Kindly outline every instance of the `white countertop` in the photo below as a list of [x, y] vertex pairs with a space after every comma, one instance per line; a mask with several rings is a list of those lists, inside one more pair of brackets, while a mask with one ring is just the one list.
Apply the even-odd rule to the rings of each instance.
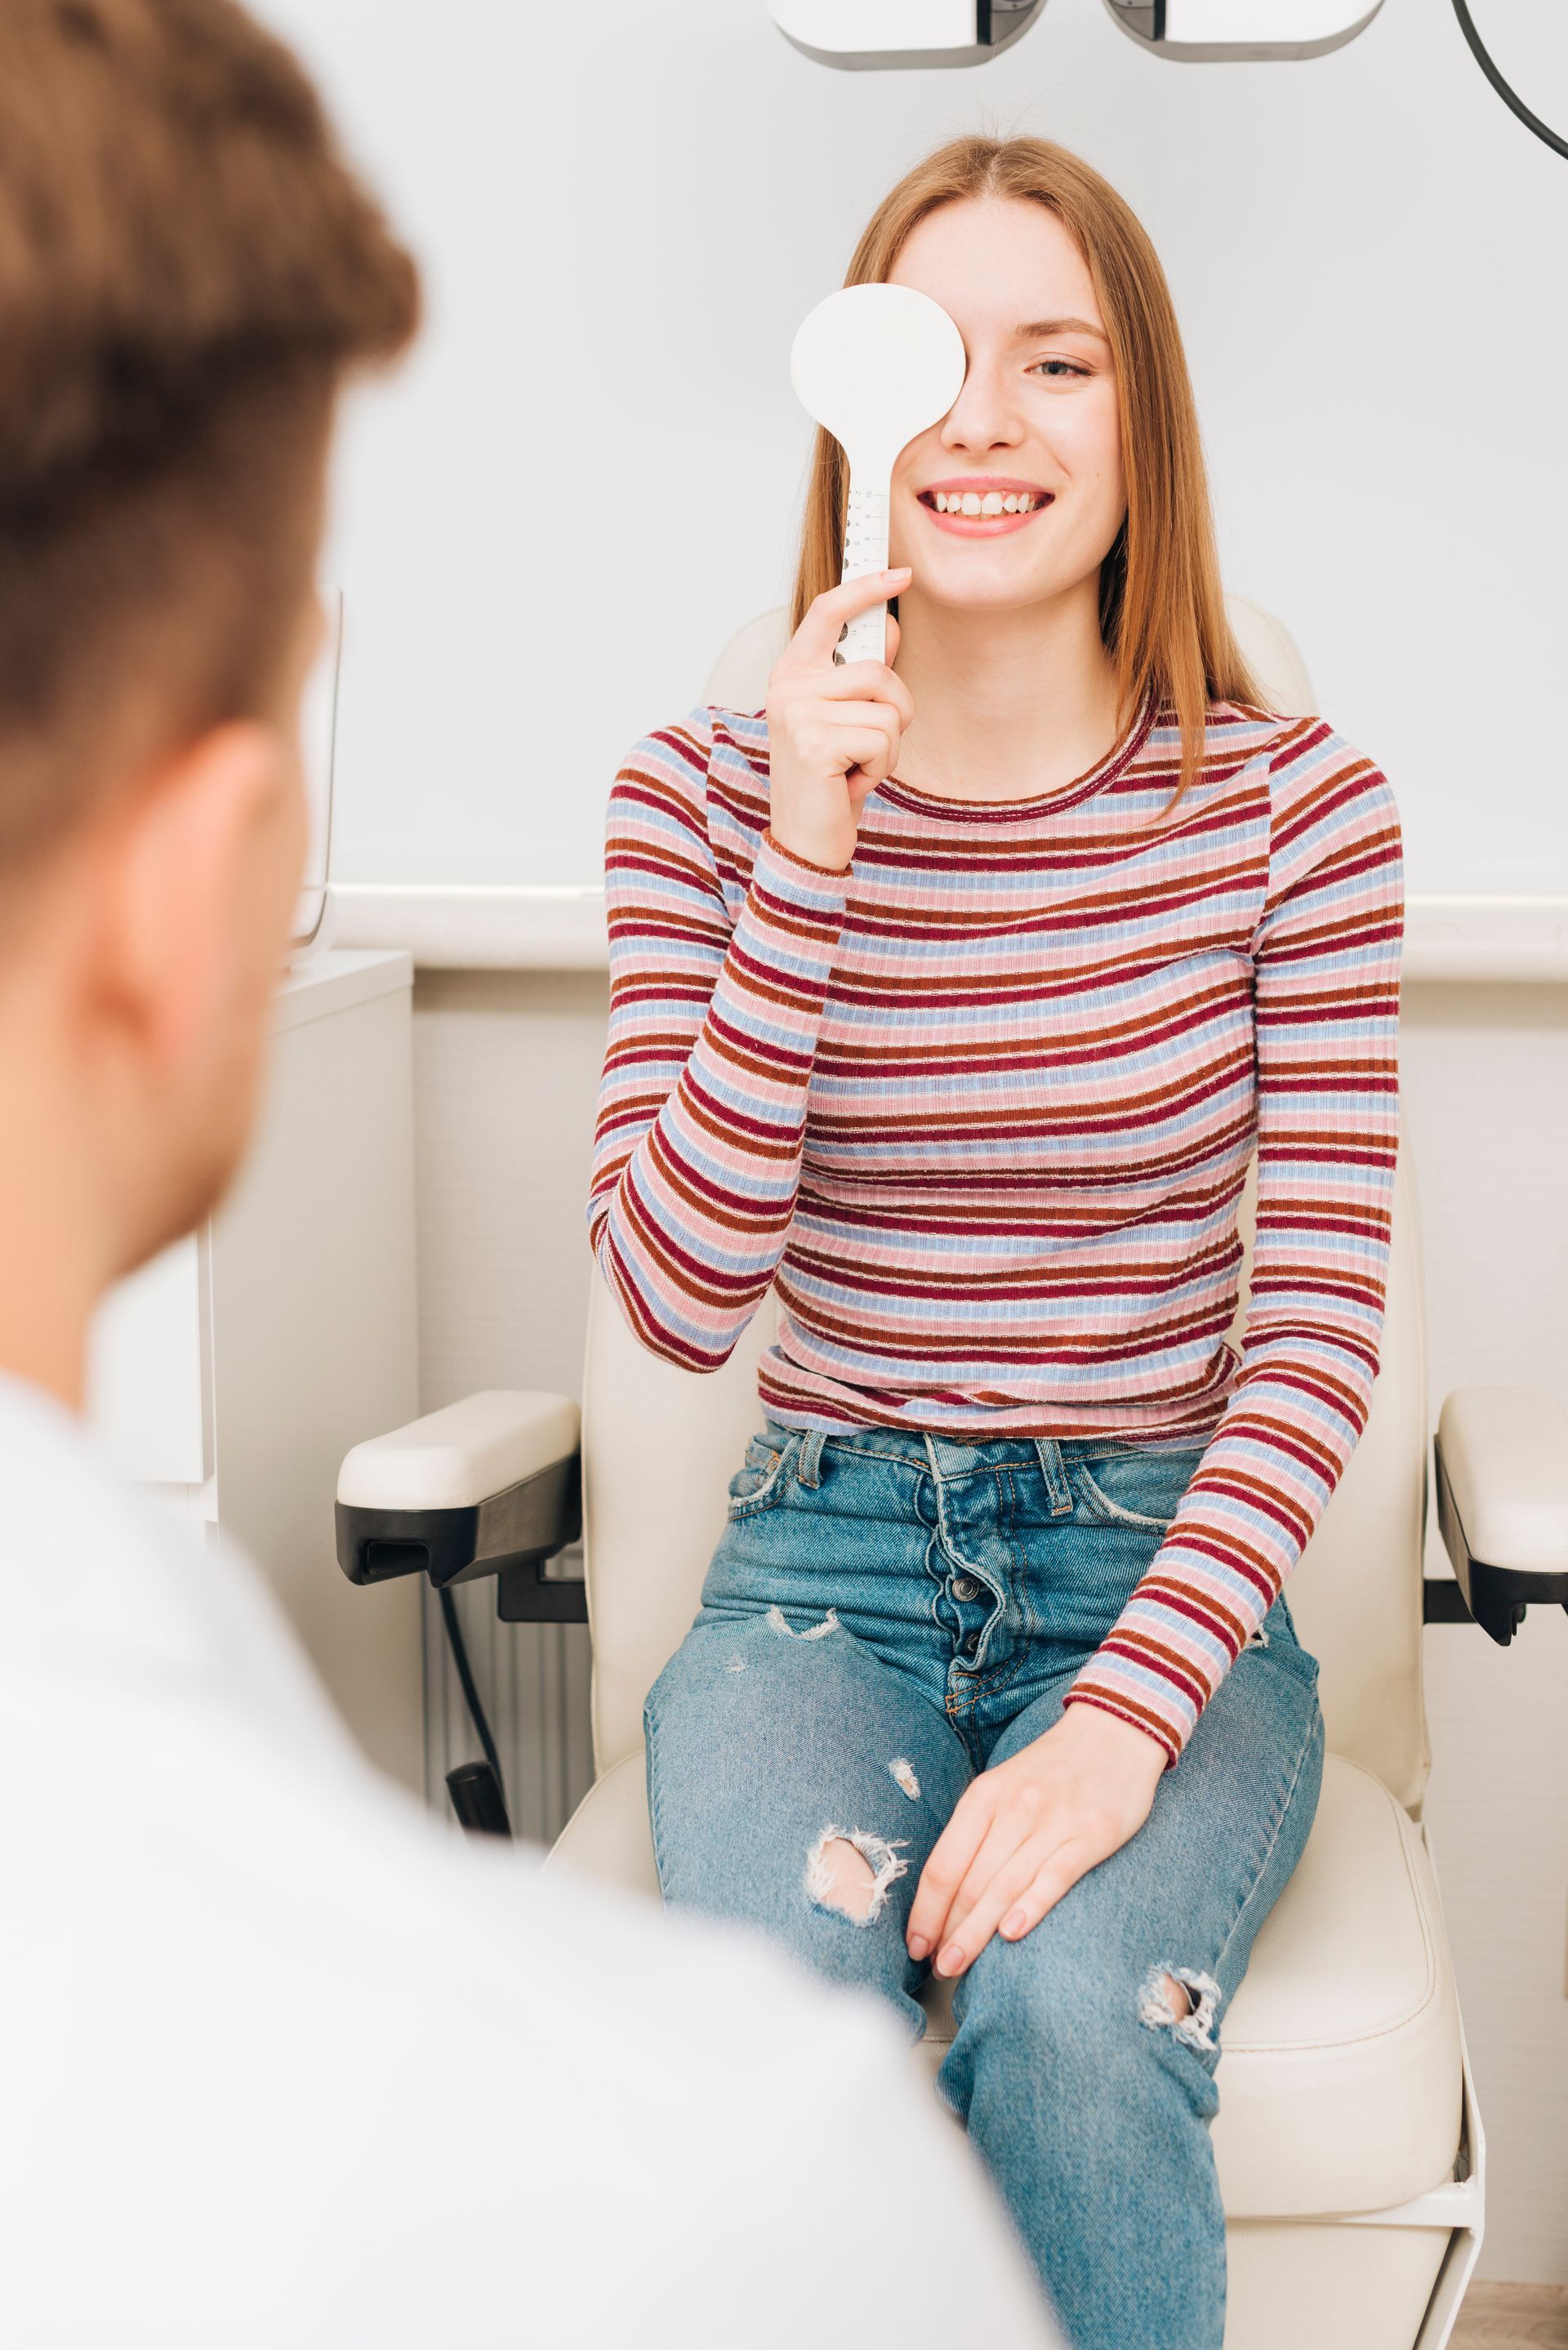
[[406, 948], [369, 950], [335, 946], [310, 950], [293, 964], [274, 999], [274, 1027], [278, 1030], [294, 1028], [379, 996], [411, 988], [414, 958]]

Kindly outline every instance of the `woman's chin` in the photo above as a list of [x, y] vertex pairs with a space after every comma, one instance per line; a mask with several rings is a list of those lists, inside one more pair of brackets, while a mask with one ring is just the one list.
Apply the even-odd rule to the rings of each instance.
[[1054, 601], [1083, 584], [1031, 568], [976, 560], [960, 565], [930, 565], [917, 567], [914, 590], [946, 613], [1014, 611]]

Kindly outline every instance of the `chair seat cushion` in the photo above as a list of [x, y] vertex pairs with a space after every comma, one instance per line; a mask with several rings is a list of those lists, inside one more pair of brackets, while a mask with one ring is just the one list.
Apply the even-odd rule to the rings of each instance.
[[[1297, 1872], [1257, 1939], [1249, 1970], [1222, 2022], [1215, 2146], [1225, 2207], [1230, 2217], [1299, 2217], [1388, 2210], [1451, 2177], [1460, 2135], [1461, 2053], [1454, 1981], [1435, 1884], [1421, 1834], [1381, 1783], [1359, 1766], [1330, 1754], [1316, 1820]], [[617, 1763], [592, 1789], [557, 1843], [554, 1858], [596, 1878], [657, 1896], [640, 1751]], [[945, 1991], [932, 1988], [923, 2053], [934, 2069], [953, 2032]]]

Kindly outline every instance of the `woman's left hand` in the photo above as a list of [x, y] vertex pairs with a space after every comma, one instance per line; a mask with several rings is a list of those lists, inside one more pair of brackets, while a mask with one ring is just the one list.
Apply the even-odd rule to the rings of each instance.
[[906, 1932], [907, 1948], [916, 1960], [932, 1952], [937, 1973], [954, 1977], [967, 1969], [996, 1931], [1011, 1941], [1029, 1932], [1077, 1880], [1127, 1842], [1147, 1817], [1168, 1756], [1155, 1739], [1094, 1703], [1068, 1705], [1059, 1721], [1022, 1752], [978, 1776], [965, 1792], [923, 1869]]

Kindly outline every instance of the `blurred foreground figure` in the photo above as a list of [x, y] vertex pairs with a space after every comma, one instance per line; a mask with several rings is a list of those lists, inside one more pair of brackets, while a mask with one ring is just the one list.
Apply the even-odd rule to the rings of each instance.
[[243, 1153], [300, 872], [306, 824], [296, 719], [317, 636], [312, 582], [334, 401], [345, 376], [400, 351], [416, 327], [415, 269], [334, 150], [313, 94], [288, 56], [223, 0], [6, 0], [0, 15], [0, 2337], [16, 2350], [352, 2346], [872, 2344], [920, 2334], [951, 2350], [1047, 2340], [1033, 2290], [981, 2178], [868, 2006], [817, 1990], [753, 1944], [546, 1881], [516, 1852], [474, 1850], [377, 1778], [351, 1747], [253, 1571], [166, 1528], [97, 1465], [78, 1427], [87, 1327], [100, 1292], [209, 1211]]

